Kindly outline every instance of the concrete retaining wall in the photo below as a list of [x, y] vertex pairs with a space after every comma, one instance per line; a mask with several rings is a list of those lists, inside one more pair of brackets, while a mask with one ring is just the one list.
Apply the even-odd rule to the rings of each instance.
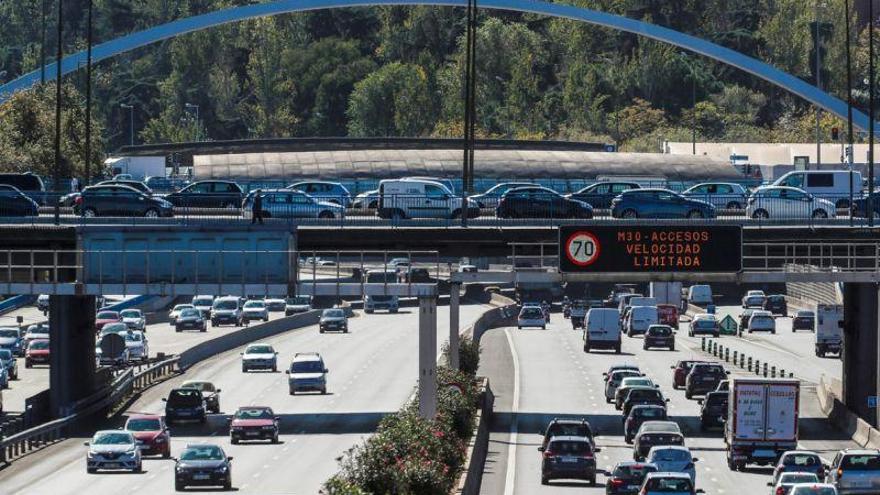
[[451, 493], [465, 495], [476, 495], [480, 493], [482, 475], [488, 451], [491, 418], [494, 406], [494, 395], [491, 389], [487, 378], [481, 378], [480, 407], [477, 412], [471, 436], [467, 449], [467, 454], [464, 465], [466, 469], [462, 474], [456, 487]]
[[842, 388], [840, 380], [829, 378], [823, 375], [817, 388], [817, 394], [822, 412], [828, 416], [829, 420], [848, 435], [859, 445], [864, 448], [880, 449], [880, 432], [847, 408], [839, 399], [842, 392]]

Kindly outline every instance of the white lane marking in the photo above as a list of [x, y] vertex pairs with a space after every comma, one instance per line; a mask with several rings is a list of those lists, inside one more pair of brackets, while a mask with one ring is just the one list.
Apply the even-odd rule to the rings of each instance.
[[504, 495], [513, 495], [515, 487], [516, 447], [518, 439], [518, 421], [517, 417], [519, 404], [520, 385], [519, 366], [519, 360], [509, 328], [505, 332], [511, 353], [513, 369], [512, 415], [514, 419], [511, 423], [508, 450], [507, 466], [504, 489]]

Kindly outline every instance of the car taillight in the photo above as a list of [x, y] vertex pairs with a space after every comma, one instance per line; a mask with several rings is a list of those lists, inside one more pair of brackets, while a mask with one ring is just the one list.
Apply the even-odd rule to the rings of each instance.
[[549, 450], [545, 450], [543, 453], [543, 456], [546, 460], [546, 458], [550, 458], [556, 456], [554, 455], [556, 454]]
[[841, 469], [838, 469], [837, 471], [837, 475], [838, 479], [841, 479], [844, 473], [845, 472]]
[[775, 494], [778, 495], [785, 495], [786, 493], [785, 489], [784, 488], [780, 486], [781, 487], [777, 487]]
[[82, 204], [83, 200], [82, 196], [79, 196], [75, 198], [75, 204], [80, 205]]
[[615, 487], [619, 487], [624, 485], [624, 481], [621, 479], [619, 479], [614, 478], [609, 481], [611, 486]]

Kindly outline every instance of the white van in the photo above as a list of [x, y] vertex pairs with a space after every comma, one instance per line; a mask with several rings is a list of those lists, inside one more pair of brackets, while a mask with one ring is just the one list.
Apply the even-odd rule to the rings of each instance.
[[584, 331], [584, 351], [589, 352], [593, 349], [614, 349], [618, 355], [621, 351], [621, 332], [619, 320], [620, 316], [618, 309], [608, 308], [592, 308], [587, 312], [586, 319], [586, 327]]
[[[379, 198], [377, 215], [382, 218], [396, 220], [412, 218], [461, 218], [463, 199], [456, 196], [442, 183], [432, 181], [416, 179], [398, 179], [380, 181], [378, 193]], [[469, 200], [467, 209], [468, 218], [474, 218], [479, 216], [479, 209], [475, 202]]]
[[649, 326], [658, 324], [659, 320], [658, 312], [656, 306], [633, 306], [627, 320], [627, 336], [632, 337], [636, 334], [645, 334]]
[[[364, 311], [369, 314], [377, 310], [386, 310], [392, 313], [397, 313], [399, 309], [399, 297], [396, 295], [373, 295], [364, 293]], [[366, 278], [366, 283], [373, 284], [394, 284], [398, 283], [398, 277], [397, 272], [393, 269], [386, 270], [368, 270]]]
[[693, 305], [704, 306], [712, 303], [713, 302], [711, 286], [707, 285], [692, 285], [688, 291], [688, 302]]
[[806, 171], [794, 171], [787, 173], [775, 181], [772, 185], [798, 188], [817, 197], [830, 201], [835, 204], [836, 208], [848, 208], [849, 204], [850, 184], [850, 174], [852, 178], [852, 189], [854, 198], [860, 198], [862, 194], [862, 175], [859, 171], [837, 170], [810, 170]]
[[652, 297], [634, 297], [629, 300], [628, 305], [633, 307], [638, 306], [656, 306], [657, 304], [656, 298]]

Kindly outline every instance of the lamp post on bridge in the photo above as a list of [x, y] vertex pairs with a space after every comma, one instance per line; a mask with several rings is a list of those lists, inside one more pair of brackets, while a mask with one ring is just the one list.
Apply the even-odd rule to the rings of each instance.
[[129, 118], [130, 142], [130, 146], [134, 146], [134, 120], [133, 122], [134, 105], [122, 103], [120, 104], [120, 108], [129, 110]]

